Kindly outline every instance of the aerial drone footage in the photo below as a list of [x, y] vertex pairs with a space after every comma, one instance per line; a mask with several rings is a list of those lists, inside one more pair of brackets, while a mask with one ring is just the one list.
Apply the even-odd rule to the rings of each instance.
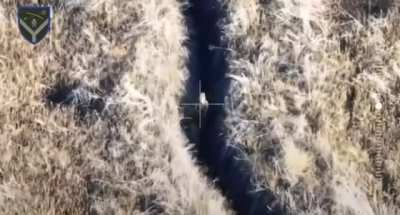
[[63, 0], [0, 0], [0, 215], [80, 214], [99, 215], [142, 214], [203, 215], [400, 215], [400, 0]]

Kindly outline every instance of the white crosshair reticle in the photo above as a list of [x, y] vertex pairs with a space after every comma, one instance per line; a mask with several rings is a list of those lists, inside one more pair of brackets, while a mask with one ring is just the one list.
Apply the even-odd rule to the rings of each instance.
[[[199, 128], [201, 128], [202, 124], [202, 111], [206, 111], [207, 110], [209, 106], [225, 106], [225, 103], [210, 103], [207, 101], [205, 93], [201, 91], [201, 81], [199, 81], [199, 97], [197, 102], [195, 103], [182, 103], [181, 106], [193, 106], [197, 108], [198, 108], [199, 124]], [[191, 117], [185, 117], [182, 119], [194, 119]]]

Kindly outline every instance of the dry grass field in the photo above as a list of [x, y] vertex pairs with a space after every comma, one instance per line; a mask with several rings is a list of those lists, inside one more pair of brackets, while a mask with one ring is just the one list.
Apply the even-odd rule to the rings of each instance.
[[226, 27], [230, 43], [233, 86], [230, 112], [227, 122], [230, 127], [231, 141], [243, 144], [246, 148], [262, 183], [272, 188], [296, 214], [358, 214], [394, 215], [400, 213], [400, 173], [399, 123], [400, 45], [399, 35], [400, 29], [399, 1], [310, 0], [306, 1], [275, 0], [267, 1], [250, 0], [246, 1], [232, 0], [227, 2], [230, 9], [230, 23]]
[[[184, 84], [188, 76], [186, 62], [189, 54], [185, 43], [188, 33], [182, 11], [189, 0], [0, 0], [0, 215], [85, 214], [156, 214], [215, 215], [234, 214], [228, 201], [196, 163], [180, 125], [179, 101], [184, 94]], [[273, 190], [294, 215], [400, 215], [400, 0], [218, 0], [225, 4], [228, 13], [223, 25], [229, 46], [229, 62], [232, 82], [227, 108], [228, 116], [226, 120], [230, 142], [242, 145], [254, 166], [259, 183]], [[52, 30], [36, 47], [28, 43], [21, 37], [16, 24], [16, 9], [18, 4], [38, 4], [53, 4]], [[57, 101], [63, 89], [67, 89], [73, 97], [68, 105]]]
[[[52, 31], [45, 40], [34, 47], [21, 37], [15, 22], [17, 3], [38, 3], [34, 1], [3, 0], [0, 4], [0, 155], [0, 214], [181, 214], [231, 214], [225, 207], [224, 199], [199, 171], [185, 145], [185, 140], [179, 126], [178, 100], [183, 91], [186, 51], [182, 44], [186, 33], [180, 8], [182, 4], [172, 0], [132, 1], [128, 0], [110, 1], [103, 0], [73, 1], [46, 1], [54, 6]], [[61, 86], [76, 86], [75, 92], [90, 90], [86, 97], [102, 96], [105, 103], [104, 111], [100, 114], [94, 111], [83, 117], [77, 117], [75, 106], [50, 105], [45, 98]], [[75, 103], [83, 102], [87, 98], [83, 95]]]

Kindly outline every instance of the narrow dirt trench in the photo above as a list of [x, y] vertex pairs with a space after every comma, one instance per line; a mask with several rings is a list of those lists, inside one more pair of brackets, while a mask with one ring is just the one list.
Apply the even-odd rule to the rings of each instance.
[[[267, 189], [259, 186], [256, 182], [252, 166], [245, 153], [240, 149], [239, 144], [227, 143], [226, 132], [224, 121], [226, 116], [224, 102], [228, 96], [229, 80], [225, 77], [229, 70], [227, 59], [228, 52], [226, 43], [223, 39], [223, 32], [219, 25], [225, 17], [225, 11], [219, 0], [190, 0], [190, 5], [186, 7], [184, 12], [189, 33], [188, 47], [190, 52], [188, 64], [190, 76], [186, 84], [186, 94], [182, 99], [184, 119], [182, 123], [182, 127], [191, 143], [194, 144], [194, 153], [200, 165], [206, 167], [208, 175], [212, 180], [216, 179], [217, 184], [229, 201], [234, 210], [239, 214], [247, 215], [254, 214], [260, 215], [279, 214], [285, 214], [275, 195]], [[204, 93], [209, 105], [206, 109], [200, 106], [200, 92]]]

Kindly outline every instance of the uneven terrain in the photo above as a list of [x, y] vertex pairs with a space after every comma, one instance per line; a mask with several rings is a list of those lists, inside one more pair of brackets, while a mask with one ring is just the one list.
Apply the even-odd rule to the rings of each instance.
[[182, 4], [175, 1], [99, 1], [45, 1], [53, 5], [54, 12], [52, 30], [45, 40], [34, 47], [20, 36], [15, 21], [16, 3], [30, 3], [30, 1], [1, 1], [0, 6], [0, 153], [0, 214], [199, 214], [230, 214], [224, 205], [225, 200], [194, 164], [179, 125], [180, 118], [178, 102], [184, 88], [186, 50], [183, 44], [186, 32], [180, 8]]
[[245, 147], [258, 174], [259, 182], [277, 193], [285, 204], [295, 214], [399, 214], [399, 167], [399, 83], [400, 43], [399, 36], [399, 1], [356, 1], [336, 0], [284, 1], [233, 0], [226, 1], [231, 11], [230, 23], [226, 27], [232, 54], [230, 62], [232, 82], [229, 115], [226, 122], [230, 128], [230, 139]]
[[[285, 214], [324, 215], [400, 215], [400, 95], [400, 2], [396, 0], [149, 0], [1, 0], [0, 9], [0, 214], [200, 214], [204, 215], [249, 214], [279, 205], [285, 208]], [[16, 24], [16, 5], [41, 3], [53, 5], [52, 29], [45, 39], [34, 47], [21, 37]], [[185, 117], [197, 111], [182, 109], [182, 101], [193, 102], [198, 96], [194, 90], [199, 79], [204, 81], [203, 89], [209, 102], [224, 102], [225, 106], [206, 110], [203, 129], [185, 129]], [[220, 6], [214, 20], [205, 13], [191, 14], [190, 7], [206, 8], [215, 3]], [[264, 198], [266, 193], [278, 201], [268, 201]], [[251, 205], [262, 205], [253, 211]], [[189, 125], [198, 125], [198, 118]]]

